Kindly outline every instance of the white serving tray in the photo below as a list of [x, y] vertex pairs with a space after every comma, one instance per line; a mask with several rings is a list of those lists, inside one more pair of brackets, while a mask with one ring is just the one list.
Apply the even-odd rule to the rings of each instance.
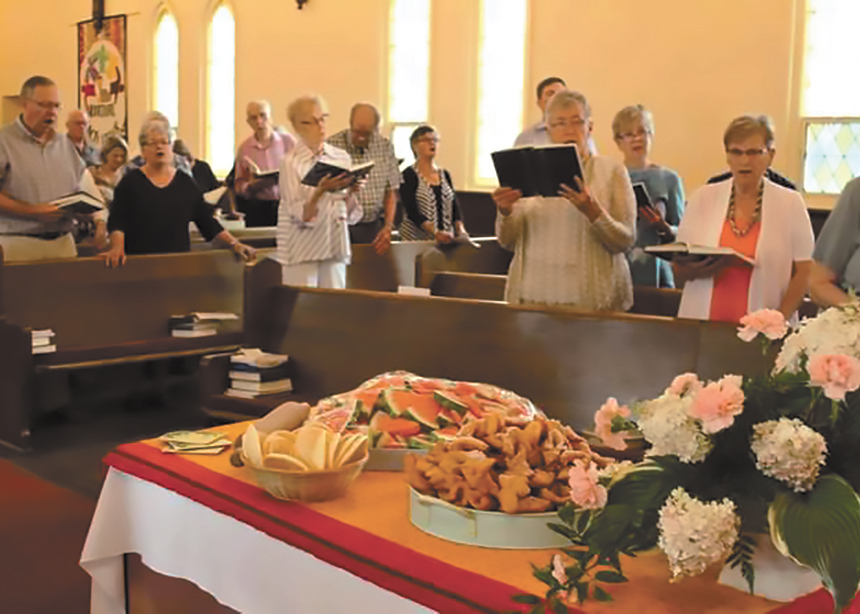
[[364, 471], [402, 471], [405, 456], [409, 454], [426, 454], [428, 450], [418, 449], [397, 449], [371, 448], [369, 451], [369, 458], [364, 468]]
[[523, 514], [507, 514], [500, 512], [490, 512], [458, 507], [435, 497], [423, 495], [410, 487], [410, 517], [412, 524], [423, 531], [440, 538], [462, 544], [501, 549], [550, 549], [564, 547], [570, 545], [567, 539], [548, 528], [547, 522], [560, 522], [555, 512]]

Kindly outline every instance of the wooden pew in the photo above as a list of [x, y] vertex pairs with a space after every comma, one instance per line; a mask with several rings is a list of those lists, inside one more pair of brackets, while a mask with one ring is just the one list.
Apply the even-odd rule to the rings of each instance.
[[434, 246], [422, 253], [416, 264], [416, 285], [421, 287], [430, 288], [435, 275], [440, 272], [458, 272], [497, 275], [507, 275], [513, 253], [502, 248], [494, 237], [475, 240], [482, 247], [476, 248], [466, 244], [456, 244], [448, 246]]
[[418, 241], [392, 242], [387, 253], [381, 256], [376, 253], [371, 244], [352, 245], [352, 263], [347, 268], [347, 288], [370, 290], [385, 292], [397, 292], [399, 285], [416, 286], [416, 259], [433, 246], [433, 242]]
[[[243, 301], [243, 267], [227, 249], [181, 254], [132, 257], [120, 269], [108, 269], [100, 259], [80, 259], [30, 263], [7, 263], [0, 267], [0, 318], [0, 366], [4, 365], [0, 385], [4, 405], [0, 411], [0, 441], [19, 448], [27, 448], [32, 414], [32, 387], [39, 374], [182, 356], [198, 356], [220, 350], [233, 350], [242, 344], [241, 322], [225, 324], [217, 335], [197, 338], [176, 338], [169, 336], [168, 323], [169, 316], [197, 311], [233, 312], [242, 317]], [[32, 356], [30, 349], [30, 329], [52, 328], [56, 334], [57, 353]], [[269, 252], [264, 250], [259, 255], [264, 259]]]
[[[296, 399], [314, 402], [327, 395], [353, 389], [363, 381], [387, 370], [406, 369], [422, 375], [493, 383], [528, 397], [551, 414], [579, 428], [590, 427], [594, 412], [611, 395], [623, 403], [658, 395], [678, 373], [693, 371], [710, 380], [731, 373], [763, 372], [767, 365], [757, 345], [740, 342], [732, 325], [626, 314], [601, 314], [565, 311], [545, 311], [480, 301], [403, 296], [361, 291], [331, 291], [280, 286], [272, 263], [264, 262], [246, 272], [245, 307], [247, 343], [268, 351], [290, 354]], [[209, 368], [222, 371], [209, 382], [210, 388], [205, 391], [204, 409], [221, 416], [260, 415], [276, 403], [261, 400], [249, 405], [217, 395], [227, 387], [223, 357], [210, 360]]]

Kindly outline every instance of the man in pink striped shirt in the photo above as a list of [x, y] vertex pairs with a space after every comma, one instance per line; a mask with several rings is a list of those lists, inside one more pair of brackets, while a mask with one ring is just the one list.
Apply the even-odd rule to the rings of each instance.
[[277, 226], [277, 214], [280, 197], [278, 183], [278, 171], [282, 157], [294, 148], [295, 140], [291, 135], [273, 130], [271, 118], [271, 106], [266, 100], [249, 102], [246, 108], [246, 121], [255, 133], [247, 138], [239, 147], [236, 159], [236, 176], [235, 185], [237, 209], [245, 215], [246, 227]]

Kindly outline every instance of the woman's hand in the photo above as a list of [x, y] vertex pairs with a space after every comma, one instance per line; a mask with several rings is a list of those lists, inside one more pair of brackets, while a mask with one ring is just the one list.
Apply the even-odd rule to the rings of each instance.
[[591, 196], [587, 188], [579, 177], [575, 177], [576, 189], [573, 189], [565, 184], [561, 184], [558, 194], [569, 201], [593, 223], [600, 215], [604, 211], [601, 207]]
[[434, 235], [436, 241], [441, 244], [449, 244], [453, 242], [454, 238], [453, 233], [446, 231], [437, 231]]
[[516, 202], [523, 196], [521, 191], [511, 188], [501, 187], [492, 192], [492, 197], [500, 213], [504, 216], [510, 215]]
[[317, 191], [321, 194], [328, 192], [337, 192], [349, 186], [353, 179], [346, 173], [342, 173], [336, 176], [327, 175], [320, 181], [317, 187]]
[[703, 259], [697, 257], [685, 256], [675, 256], [672, 261], [675, 272], [680, 281], [687, 281], [696, 279], [713, 277], [726, 266], [728, 259], [720, 256], [709, 256]]
[[251, 263], [255, 262], [257, 253], [255, 249], [243, 243], [237, 241], [230, 246], [235, 255], [246, 262]]
[[100, 253], [96, 256], [104, 260], [106, 266], [110, 268], [116, 268], [125, 264], [127, 259], [124, 249], [124, 246], [114, 244], [108, 251]]

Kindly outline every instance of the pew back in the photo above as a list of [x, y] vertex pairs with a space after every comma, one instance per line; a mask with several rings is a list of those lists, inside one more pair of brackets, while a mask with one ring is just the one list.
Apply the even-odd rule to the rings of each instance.
[[299, 397], [311, 401], [353, 388], [370, 377], [389, 370], [404, 369], [423, 375], [497, 384], [528, 397], [550, 414], [580, 429], [590, 426], [595, 410], [611, 395], [623, 403], [658, 395], [678, 373], [697, 371], [702, 377], [716, 378], [726, 373], [762, 372], [765, 363], [757, 346], [741, 343], [731, 325], [646, 316], [539, 310], [478, 301], [391, 295], [359, 291], [335, 291], [267, 285], [262, 273], [256, 293], [252, 290], [245, 297], [264, 301], [266, 307], [246, 308], [246, 314], [258, 321], [245, 323], [249, 341], [269, 351], [290, 354], [295, 388]]

